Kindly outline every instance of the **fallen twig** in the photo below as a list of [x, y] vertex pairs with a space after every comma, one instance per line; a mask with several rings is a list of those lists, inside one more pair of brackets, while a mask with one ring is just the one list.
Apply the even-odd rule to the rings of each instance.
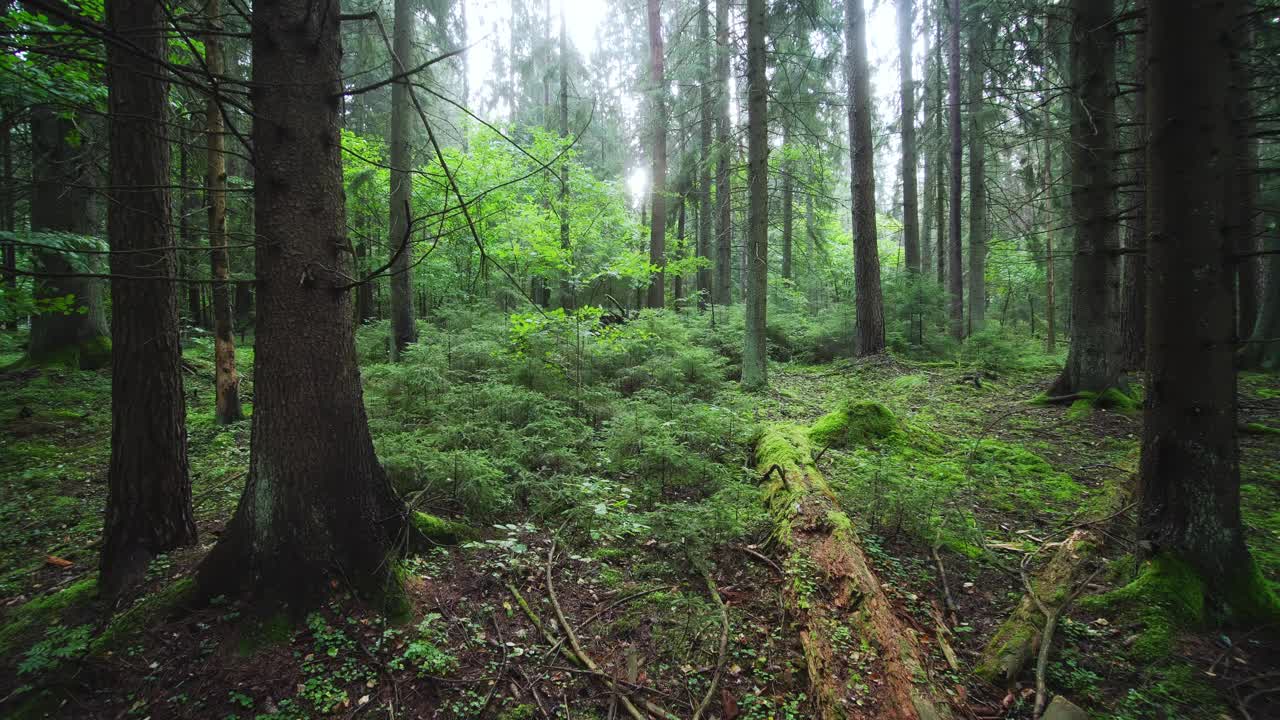
[[718, 646], [718, 657], [716, 666], [706, 693], [694, 712], [693, 720], [699, 720], [710, 704], [717, 688], [727, 655], [727, 644], [730, 626], [727, 608], [720, 595], [713, 578], [706, 568], [702, 566], [701, 571], [709, 593], [718, 608], [721, 620], [721, 633]]
[[949, 611], [956, 615], [958, 610], [957, 605], [950, 590], [947, 575], [941, 558], [938, 552], [938, 546], [933, 546], [931, 551], [938, 570], [943, 590], [944, 600]]
[[1067, 610], [1072, 603], [1100, 572], [1101, 568], [1095, 570], [1066, 597], [1063, 601], [1051, 611], [1042, 601], [1033, 589], [1027, 569], [1028, 565], [1035, 552], [1026, 554], [1020, 567], [1022, 580], [1028, 594], [1046, 619], [1041, 635], [1040, 645], [1035, 674], [1036, 680], [1036, 698], [1032, 717], [1037, 719], [1042, 716], [1047, 702], [1046, 672], [1054, 634], [1059, 617]]
[[736, 546], [739, 550], [760, 561], [766, 564], [774, 570], [780, 576], [784, 576], [785, 574], [782, 568], [772, 559], [757, 551], [745, 546]]

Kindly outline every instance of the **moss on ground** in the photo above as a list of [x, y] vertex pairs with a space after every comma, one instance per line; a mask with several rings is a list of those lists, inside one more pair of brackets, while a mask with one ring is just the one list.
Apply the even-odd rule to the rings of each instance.
[[901, 424], [893, 413], [881, 403], [870, 401], [849, 401], [844, 403], [835, 411], [817, 420], [809, 430], [809, 436], [814, 444], [825, 447], [848, 447], [866, 445], [888, 438], [901, 431]]
[[1205, 586], [1199, 574], [1188, 565], [1168, 554], [1162, 553], [1146, 562], [1137, 578], [1128, 584], [1108, 593], [1082, 599], [1080, 603], [1082, 607], [1095, 610], [1109, 610], [1124, 618], [1131, 619], [1141, 624], [1142, 630], [1128, 652], [1135, 661], [1147, 663], [1168, 659], [1179, 632], [1200, 627], [1205, 619]]
[[1262, 423], [1254, 422], [1245, 424], [1240, 429], [1247, 434], [1266, 435], [1280, 435], [1280, 428], [1271, 427]]
[[97, 597], [97, 576], [89, 576], [68, 586], [57, 592], [35, 598], [10, 612], [0, 630], [0, 654], [7, 655], [15, 654], [23, 642], [41, 635], [47, 627], [58, 624], [63, 614], [70, 609], [87, 608]]
[[197, 596], [197, 588], [193, 579], [184, 578], [147, 595], [128, 609], [114, 617], [90, 645], [90, 652], [98, 656], [122, 648], [132, 638], [136, 637], [146, 629], [165, 619], [176, 611], [193, 603]]
[[478, 538], [480, 534], [476, 529], [468, 525], [425, 513], [414, 511], [412, 519], [415, 527], [432, 543], [444, 545], [455, 545]]

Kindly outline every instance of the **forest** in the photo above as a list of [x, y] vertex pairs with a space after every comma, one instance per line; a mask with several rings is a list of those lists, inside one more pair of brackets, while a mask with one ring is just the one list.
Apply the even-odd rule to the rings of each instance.
[[1175, 720], [1280, 718], [1280, 0], [0, 0], [0, 717], [19, 719], [936, 720]]

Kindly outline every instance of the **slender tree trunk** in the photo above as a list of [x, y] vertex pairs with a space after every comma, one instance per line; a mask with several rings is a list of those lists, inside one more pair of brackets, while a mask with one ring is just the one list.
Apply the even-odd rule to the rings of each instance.
[[944, 60], [943, 27], [947, 19], [940, 13], [935, 24], [934, 81], [935, 96], [934, 113], [934, 164], [935, 222], [937, 229], [936, 251], [935, 255], [937, 283], [945, 288], [947, 283], [946, 269], [949, 250], [947, 226], [947, 198], [949, 191], [946, 159], [949, 145], [949, 137], [944, 133], [947, 111], [944, 107], [944, 83], [943, 76]]
[[[1134, 157], [1131, 164], [1131, 188], [1132, 219], [1127, 232], [1124, 245], [1127, 252], [1122, 259], [1121, 308], [1121, 357], [1123, 370], [1137, 370], [1143, 368], [1145, 363], [1146, 315], [1145, 298], [1146, 294], [1145, 249], [1147, 229], [1145, 157]], [[1147, 53], [1145, 31], [1140, 31], [1136, 38], [1136, 81], [1133, 142], [1136, 147], [1145, 147], [1147, 140], [1146, 117], [1145, 60]], [[1145, 0], [1139, 0], [1139, 9], [1145, 13]]]
[[875, 203], [874, 146], [871, 125], [872, 95], [866, 49], [866, 19], [862, 0], [845, 0], [845, 19], [849, 113], [848, 117], [852, 175], [852, 213], [855, 273], [855, 353], [861, 357], [883, 352], [885, 345], [885, 326], [880, 276]]
[[1056, 260], [1054, 252], [1054, 242], [1056, 217], [1052, 211], [1053, 207], [1052, 193], [1055, 186], [1052, 161], [1053, 153], [1052, 145], [1047, 139], [1045, 143], [1044, 176], [1044, 185], [1047, 196], [1043, 215], [1045, 227], [1044, 233], [1046, 260], [1046, 333], [1045, 340], [1046, 352], [1051, 353], [1056, 352], [1057, 341], [1056, 336], [1056, 297], [1055, 276]]
[[730, 164], [732, 148], [730, 142], [731, 125], [729, 99], [730, 77], [730, 55], [728, 31], [728, 8], [731, 0], [716, 0], [716, 73], [718, 116], [717, 120], [716, 219], [716, 252], [714, 300], [716, 304], [727, 305], [732, 303], [732, 209]]
[[[406, 347], [418, 340], [413, 305], [410, 228], [412, 189], [412, 182], [409, 168], [411, 161], [409, 146], [410, 87], [408, 78], [403, 78], [392, 84], [392, 102], [390, 124], [390, 221], [389, 250], [392, 255], [390, 282], [391, 322], [391, 360], [396, 362]], [[393, 71], [403, 74], [410, 65], [414, 32], [414, 20], [410, 0], [394, 0]]]
[[199, 253], [191, 249], [195, 246], [192, 237], [192, 218], [197, 207], [191, 187], [193, 183], [190, 167], [190, 150], [191, 144], [185, 120], [179, 120], [177, 124], [179, 178], [177, 222], [179, 244], [185, 249], [178, 253], [180, 271], [184, 278], [189, 281], [185, 284], [187, 307], [191, 324], [195, 327], [207, 327], [202, 298], [203, 289], [200, 283], [194, 281], [200, 274], [198, 262]]
[[[932, 149], [941, 139], [937, 136], [931, 134], [932, 117], [941, 110], [935, 102], [934, 94], [937, 90], [932, 81], [932, 68], [934, 63], [931, 50], [926, 39], [926, 64], [921, 97], [924, 111], [924, 120], [921, 127], [921, 138], [919, 142], [920, 160], [924, 165], [923, 206], [921, 214], [920, 263], [920, 270], [922, 277], [928, 277], [935, 267], [933, 241], [935, 202], [936, 195], [934, 187], [938, 170]], [[933, 16], [926, 3], [924, 14], [924, 30], [926, 34]]]
[[986, 31], [980, 9], [974, 8], [969, 49], [968, 119], [969, 155], [969, 266], [968, 279], [969, 335], [984, 330], [987, 295], [985, 278], [988, 234], [987, 221], [985, 170], [984, 85], [984, 66], [983, 47], [986, 40]]
[[[683, 259], [685, 251], [685, 236], [687, 188], [682, 188], [677, 201], [676, 217], [677, 235], [676, 261]], [[685, 298], [685, 286], [682, 275], [678, 273], [672, 276], [672, 286], [674, 309], [681, 310]]]
[[962, 253], [961, 224], [962, 176], [963, 151], [960, 102], [960, 0], [949, 0], [949, 22], [948, 73], [950, 154], [949, 219], [949, 239], [948, 282], [950, 293], [950, 322], [952, 336], [958, 340], [964, 338]]
[[1273, 237], [1266, 245], [1269, 254], [1262, 256], [1262, 271], [1260, 280], [1263, 288], [1259, 304], [1258, 314], [1252, 334], [1242, 351], [1241, 364], [1244, 368], [1272, 371], [1280, 370], [1280, 240]]
[[[1239, 19], [1232, 36], [1235, 40], [1232, 56], [1233, 86], [1236, 90], [1233, 99], [1233, 157], [1235, 161], [1235, 171], [1229, 179], [1231, 203], [1228, 208], [1230, 223], [1228, 228], [1235, 251], [1240, 255], [1255, 253], [1258, 247], [1254, 217], [1256, 210], [1258, 190], [1258, 143], [1255, 136], [1254, 106], [1251, 95], [1252, 80], [1249, 54], [1254, 38], [1252, 17]], [[1240, 260], [1237, 264], [1237, 316], [1238, 338], [1248, 338], [1254, 328], [1258, 313], [1259, 291], [1259, 258], [1255, 256]], [[1246, 8], [1253, 3], [1246, 1], [1242, 4]]]
[[107, 0], [107, 25], [120, 43], [107, 43], [107, 53], [111, 200], [108, 205], [108, 238], [111, 250], [112, 348], [112, 433], [100, 582], [104, 595], [112, 597], [141, 579], [153, 555], [196, 542], [196, 531], [192, 514], [178, 320], [177, 263], [170, 227], [169, 152], [166, 123], [167, 85], [160, 59], [167, 55], [161, 0]]
[[1233, 88], [1229, 51], [1220, 38], [1229, 37], [1240, 8], [1240, 0], [1224, 0], [1214, 3], [1151, 3], [1149, 14], [1148, 117], [1163, 119], [1150, 127], [1148, 197], [1151, 232], [1148, 238], [1148, 386], [1139, 477], [1139, 532], [1149, 553], [1187, 564], [1205, 579], [1205, 591], [1221, 600], [1227, 615], [1246, 620], [1277, 610], [1274, 596], [1267, 592], [1246, 547], [1240, 514], [1236, 376], [1233, 354], [1234, 319], [1232, 245], [1226, 232], [1229, 179], [1233, 172], [1231, 107]]
[[712, 90], [714, 71], [712, 60], [713, 51], [709, 17], [710, 9], [708, 0], [699, 0], [698, 19], [698, 37], [703, 46], [700, 61], [702, 75], [699, 82], [699, 153], [697, 229], [698, 255], [709, 264], [697, 270], [698, 308], [704, 311], [712, 298], [713, 269], [714, 261], [712, 245], [711, 173], [713, 99]]
[[[559, 137], [566, 142], [568, 135], [568, 87], [567, 74], [568, 52], [566, 26], [563, 2], [560, 9], [559, 48]], [[561, 164], [559, 193], [560, 235], [561, 248], [568, 258], [572, 259], [570, 233], [569, 182], [570, 167], [567, 156]], [[560, 293], [560, 306], [570, 310], [576, 309], [576, 294], [573, 278], [567, 277], [561, 282]]]
[[262, 250], [256, 254], [259, 314], [255, 360], [255, 405], [249, 475], [241, 501], [229, 525], [200, 568], [198, 580], [205, 594], [243, 593], [304, 608], [318, 603], [338, 586], [373, 595], [396, 586], [394, 557], [411, 534], [407, 510], [394, 492], [375, 456], [364, 409], [352, 327], [351, 294], [344, 290], [350, 257], [334, 239], [344, 237], [345, 224], [336, 98], [341, 89], [338, 3], [318, 4], [305, 0], [279, 0], [255, 5], [252, 20], [253, 144], [256, 156], [255, 225]]
[[[0, 228], [7, 232], [15, 232], [15, 209], [13, 173], [12, 122], [5, 122], [0, 128], [0, 161], [4, 178], [0, 178]], [[0, 244], [3, 253], [2, 264], [3, 279], [8, 292], [14, 292], [17, 286], [16, 265], [16, 247], [12, 241], [6, 241]], [[19, 319], [15, 316], [6, 321], [5, 328], [9, 330], [17, 330]]]
[[663, 308], [665, 304], [665, 276], [666, 254], [665, 247], [666, 217], [667, 123], [665, 101], [664, 50], [662, 31], [662, 20], [659, 0], [647, 0], [647, 14], [650, 54], [650, 80], [652, 84], [651, 121], [653, 130], [652, 165], [652, 204], [650, 238], [650, 263], [658, 268], [648, 287], [646, 306], [650, 308]]
[[912, 76], [912, 48], [914, 9], [912, 0], [898, 0], [899, 56], [901, 68], [901, 116], [903, 219], [903, 239], [905, 263], [909, 272], [920, 273], [920, 239], [917, 182], [917, 154], [915, 124], [915, 91]]
[[[206, 102], [206, 114], [208, 221], [211, 264], [215, 345], [215, 419], [218, 424], [227, 424], [242, 419], [233, 329], [232, 305], [226, 225], [226, 179], [223, 119], [216, 96], [211, 95]], [[218, 78], [224, 72], [220, 36], [220, 0], [205, 0], [207, 20], [215, 31], [205, 37], [206, 64], [211, 75]]]
[[766, 19], [766, 0], [747, 0], [748, 156], [749, 206], [748, 210], [747, 265], [748, 280], [744, 297], [745, 311], [745, 338], [743, 356], [742, 385], [750, 389], [767, 388], [767, 345], [766, 340], [768, 248], [768, 171], [767, 84], [765, 51]]
[[1072, 0], [1071, 55], [1072, 101], [1071, 105], [1072, 221], [1075, 231], [1072, 276], [1070, 340], [1066, 367], [1048, 394], [1058, 396], [1084, 391], [1099, 393], [1122, 384], [1119, 323], [1119, 278], [1114, 167], [1115, 159], [1115, 121], [1114, 0]]
[[[794, 185], [793, 180], [794, 164], [787, 159], [788, 150], [784, 149], [784, 154], [781, 168], [782, 178], [782, 190], [781, 194], [782, 212], [782, 256], [781, 275], [786, 280], [791, 280], [793, 276], [793, 238], [794, 222], [793, 213]], [[791, 140], [790, 119], [785, 113], [782, 120], [784, 148], [788, 146]]]

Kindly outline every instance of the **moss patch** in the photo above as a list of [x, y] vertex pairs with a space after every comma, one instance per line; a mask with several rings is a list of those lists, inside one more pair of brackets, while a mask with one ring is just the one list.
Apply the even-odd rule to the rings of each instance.
[[1266, 435], [1280, 435], [1280, 428], [1275, 428], [1261, 423], [1253, 422], [1245, 424], [1240, 429], [1247, 434]]
[[145, 629], [159, 622], [177, 610], [193, 602], [198, 594], [194, 579], [184, 578], [146, 596], [127, 610], [114, 617], [99, 636], [90, 644], [90, 653], [95, 654], [104, 654], [120, 648], [130, 639], [138, 635]]
[[847, 401], [838, 409], [815, 422], [808, 432], [813, 443], [826, 447], [846, 447], [867, 445], [889, 437], [901, 430], [901, 424], [891, 411], [881, 403], [870, 401]]
[[1179, 630], [1197, 627], [1205, 620], [1205, 588], [1201, 577], [1190, 566], [1163, 552], [1148, 561], [1137, 578], [1126, 586], [1102, 595], [1081, 599], [1081, 606], [1089, 609], [1117, 611], [1121, 617], [1133, 619], [1142, 624], [1142, 630], [1129, 652], [1135, 661], [1150, 662], [1168, 658]]
[[456, 545], [465, 541], [477, 539], [480, 535], [477, 530], [467, 525], [422, 512], [414, 512], [412, 518], [415, 527], [432, 543], [442, 545]]
[[22, 641], [41, 635], [48, 626], [58, 624], [63, 613], [69, 609], [87, 607], [97, 596], [97, 576], [90, 576], [68, 586], [60, 591], [36, 598], [12, 611], [3, 626], [0, 626], [0, 654], [12, 655]]

